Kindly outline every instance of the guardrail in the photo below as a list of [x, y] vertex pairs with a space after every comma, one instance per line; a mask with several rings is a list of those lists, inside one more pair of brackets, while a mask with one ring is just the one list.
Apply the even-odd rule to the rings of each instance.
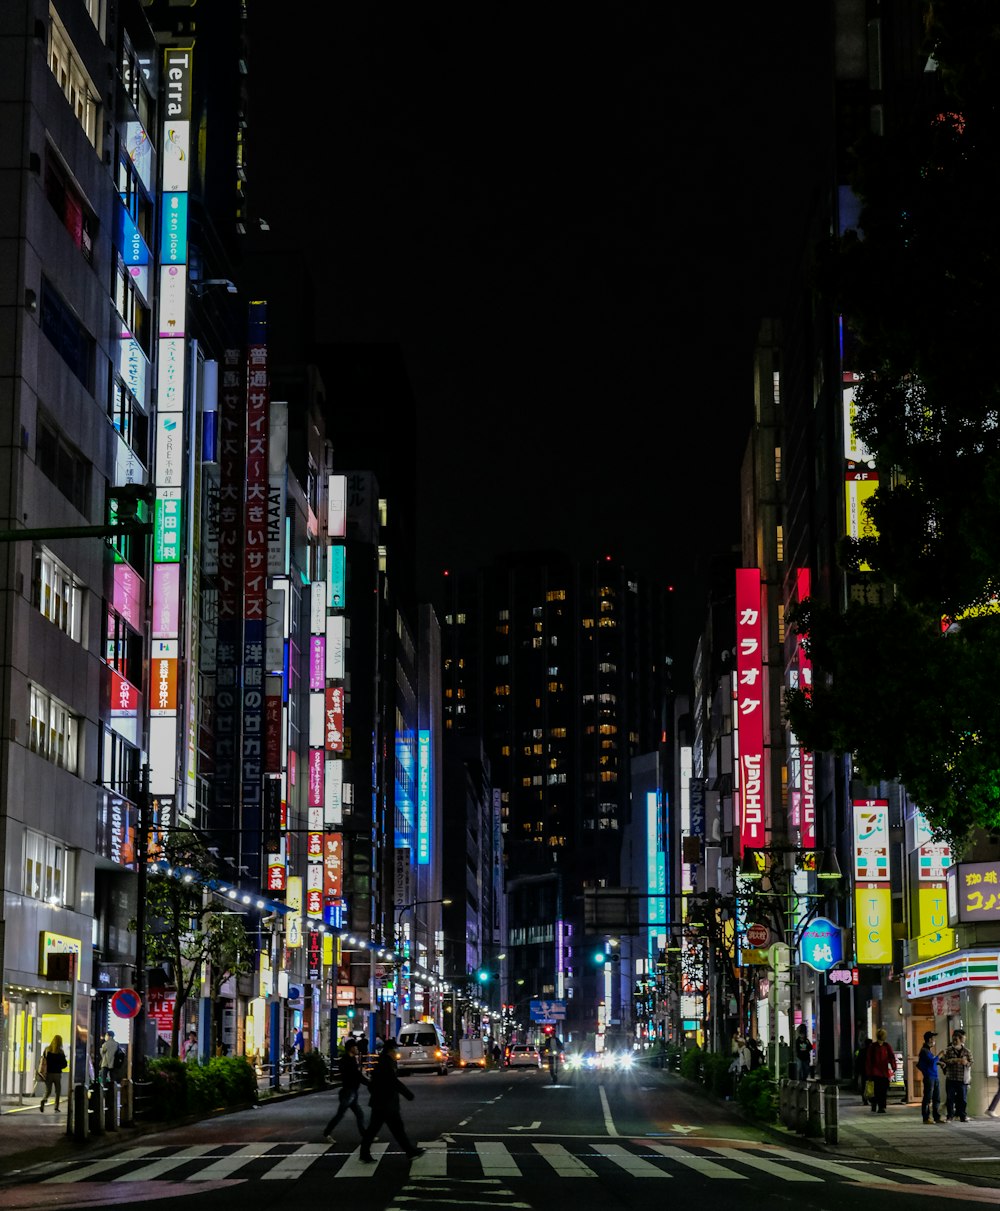
[[803, 1081], [784, 1079], [779, 1084], [778, 1104], [779, 1117], [785, 1126], [801, 1134], [814, 1138], [823, 1136], [826, 1143], [837, 1143], [839, 1136], [839, 1088], [834, 1084], [824, 1085], [819, 1081]]

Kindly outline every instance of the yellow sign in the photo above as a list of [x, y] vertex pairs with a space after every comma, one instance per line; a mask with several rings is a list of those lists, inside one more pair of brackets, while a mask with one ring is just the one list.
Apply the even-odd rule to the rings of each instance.
[[892, 961], [891, 889], [887, 887], [855, 887], [855, 931], [857, 958], [858, 964], [890, 965]]
[[947, 927], [948, 916], [947, 907], [947, 893], [945, 889], [919, 888], [917, 893], [918, 899], [918, 935], [916, 939], [916, 951], [918, 959], [929, 958], [955, 949], [954, 931]]
[[[846, 532], [849, 537], [857, 539], [864, 537], [877, 537], [878, 533], [867, 510], [867, 506], [879, 487], [878, 475], [874, 472], [859, 472], [849, 474], [845, 482]], [[865, 562], [860, 562], [859, 571], [871, 571], [870, 566]]]
[[82, 944], [80, 939], [70, 937], [49, 932], [43, 930], [40, 934], [39, 951], [39, 976], [47, 977], [48, 961], [48, 956], [58, 954], [73, 954], [77, 956], [76, 971], [76, 978], [78, 982], [81, 977], [81, 964], [80, 959]]

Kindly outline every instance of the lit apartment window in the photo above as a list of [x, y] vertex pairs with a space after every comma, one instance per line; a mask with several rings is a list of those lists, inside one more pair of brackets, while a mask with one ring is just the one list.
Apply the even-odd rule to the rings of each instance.
[[52, 5], [50, 6], [48, 61], [51, 70], [91, 144], [97, 149], [98, 117], [98, 103], [99, 93], [92, 83], [76, 54], [71, 42]]
[[616, 619], [603, 617], [599, 621], [599, 626], [602, 628], [615, 628], [617, 625]]
[[504, 608], [498, 611], [498, 619], [505, 621], [509, 620], [509, 609]]
[[776, 528], [776, 560], [779, 562], [783, 562], [783, 527], [779, 524]]
[[30, 719], [29, 748], [59, 766], [76, 771], [79, 723], [66, 706], [38, 687], [30, 686]]
[[785, 639], [786, 628], [785, 625], [785, 608], [783, 603], [779, 603], [777, 609], [778, 642], [783, 643]]
[[538, 649], [542, 647], [543, 641], [542, 636], [534, 636], [532, 639], [532, 643], [531, 645], [533, 649]]
[[781, 447], [779, 446], [774, 448], [774, 476], [775, 482], [781, 482], [782, 460], [782, 454]]
[[31, 829], [24, 830], [23, 894], [33, 899], [42, 900], [55, 905], [67, 905], [73, 902], [75, 876], [75, 854], [61, 843]]
[[774, 371], [772, 375], [772, 385], [773, 401], [776, 406], [780, 405], [780, 374], [778, 371]]
[[546, 597], [546, 601], [562, 601], [566, 600], [566, 594], [565, 590], [548, 590]]
[[593, 619], [588, 618], [584, 618], [580, 621], [582, 626], [585, 630], [594, 628], [594, 623]]
[[32, 589], [32, 602], [46, 618], [77, 642], [81, 639], [82, 621], [83, 591], [69, 570], [49, 552], [43, 549], [35, 555]]
[[496, 664], [503, 666], [509, 665], [509, 654], [503, 654], [496, 657]]
[[550, 730], [550, 737], [556, 739], [561, 738], [565, 738], [567, 733], [565, 727], [555, 727]]

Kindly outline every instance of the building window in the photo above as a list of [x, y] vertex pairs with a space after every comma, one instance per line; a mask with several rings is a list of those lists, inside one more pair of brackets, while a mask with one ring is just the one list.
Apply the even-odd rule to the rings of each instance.
[[111, 396], [109, 402], [108, 415], [116, 431], [142, 463], [148, 467], [149, 458], [148, 451], [148, 419], [137, 400], [121, 378], [114, 376], [111, 383]]
[[79, 722], [66, 706], [37, 686], [30, 686], [30, 721], [29, 748], [57, 765], [75, 772], [77, 767]]
[[32, 587], [32, 602], [42, 615], [77, 642], [81, 641], [82, 625], [83, 590], [70, 571], [47, 550], [42, 549], [35, 554]]
[[63, 844], [31, 829], [25, 829], [24, 838], [23, 882], [22, 891], [25, 896], [57, 905], [69, 905], [73, 903], [75, 877], [75, 854]]
[[80, 452], [63, 440], [56, 427], [39, 416], [37, 424], [36, 455], [36, 466], [82, 514], [89, 514], [88, 506], [90, 475], [90, 465]]
[[783, 562], [783, 526], [779, 524], [776, 528], [776, 559], [778, 563]]
[[50, 3], [49, 14], [49, 31], [48, 64], [59, 85], [92, 146], [98, 148], [98, 92], [78, 57], [66, 32]]
[[41, 282], [40, 325], [42, 331], [73, 373], [88, 390], [92, 389], [95, 342], [68, 305], [49, 282], [44, 277]]
[[140, 750], [110, 728], [103, 729], [98, 778], [100, 784], [113, 793], [127, 799], [134, 800], [138, 792], [140, 777]]
[[96, 220], [86, 203], [53, 151], [49, 149], [46, 154], [44, 187], [47, 199], [87, 263], [92, 262], [93, 252], [93, 240], [96, 228]]

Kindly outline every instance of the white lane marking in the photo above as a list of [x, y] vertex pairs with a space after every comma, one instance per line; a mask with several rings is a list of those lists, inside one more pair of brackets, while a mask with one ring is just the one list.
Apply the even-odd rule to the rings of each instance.
[[541, 1120], [537, 1120], [528, 1125], [517, 1125], [508, 1127], [508, 1131], [515, 1131], [536, 1130], [541, 1127]]
[[520, 1169], [505, 1145], [497, 1141], [475, 1141], [475, 1149], [479, 1157], [484, 1175], [500, 1177], [520, 1177]]
[[120, 1183], [151, 1180], [159, 1177], [163, 1174], [182, 1165], [191, 1159], [199, 1157], [214, 1150], [215, 1145], [195, 1145], [184, 1149], [172, 1155], [158, 1159], [113, 1179], [113, 1183]]
[[957, 1181], [953, 1176], [945, 1177], [921, 1170], [891, 1167], [889, 1171], [930, 1185], [941, 1186], [953, 1186], [959, 1188], [974, 1189], [967, 1184]]
[[71, 1183], [89, 1180], [93, 1177], [143, 1156], [148, 1156], [150, 1149], [134, 1148], [118, 1155], [113, 1159], [108, 1159], [97, 1161], [78, 1169], [74, 1169], [43, 1180], [43, 1184]]
[[631, 1153], [621, 1146], [610, 1144], [606, 1145], [594, 1144], [593, 1148], [598, 1154], [608, 1158], [625, 1170], [629, 1175], [638, 1178], [671, 1178], [671, 1174], [637, 1155]]
[[425, 1148], [424, 1156], [414, 1158], [411, 1163], [410, 1172], [411, 1177], [430, 1178], [443, 1177], [447, 1176], [447, 1147], [436, 1142], [424, 1142], [417, 1145]]
[[695, 1156], [680, 1148], [656, 1143], [650, 1143], [645, 1145], [659, 1155], [683, 1164], [709, 1177], [733, 1180], [746, 1180], [746, 1175], [731, 1170], [705, 1157]]
[[602, 1111], [606, 1129], [608, 1134], [613, 1137], [617, 1137], [619, 1133], [616, 1128], [612, 1117], [609, 1104], [603, 1085], [600, 1085], [598, 1089], [602, 1107]]
[[360, 1147], [351, 1153], [344, 1165], [335, 1174], [335, 1178], [353, 1178], [373, 1176], [378, 1167], [378, 1163], [388, 1147], [388, 1143], [374, 1143], [371, 1148], [371, 1154], [375, 1161], [374, 1165], [360, 1161]]
[[210, 1163], [206, 1168], [189, 1176], [185, 1181], [192, 1182], [209, 1181], [227, 1176], [247, 1164], [250, 1160], [266, 1156], [269, 1150], [269, 1145], [263, 1145], [259, 1143], [253, 1143], [242, 1147], [235, 1152]]
[[897, 1184], [892, 1180], [871, 1171], [866, 1171], [826, 1159], [814, 1159], [806, 1154], [802, 1154], [780, 1147], [768, 1148], [768, 1154], [780, 1156], [801, 1165], [821, 1168], [825, 1172], [862, 1184]]
[[561, 1177], [596, 1177], [596, 1173], [574, 1156], [562, 1145], [546, 1143], [535, 1143], [533, 1146], [537, 1151]]
[[716, 1154], [791, 1182], [823, 1182], [821, 1177], [790, 1168], [786, 1165], [769, 1160], [740, 1148], [724, 1148], [708, 1145], [710, 1151]]
[[330, 1150], [330, 1145], [305, 1144], [300, 1146], [296, 1151], [284, 1157], [272, 1168], [262, 1174], [262, 1178], [274, 1180], [298, 1178], [317, 1160]]

